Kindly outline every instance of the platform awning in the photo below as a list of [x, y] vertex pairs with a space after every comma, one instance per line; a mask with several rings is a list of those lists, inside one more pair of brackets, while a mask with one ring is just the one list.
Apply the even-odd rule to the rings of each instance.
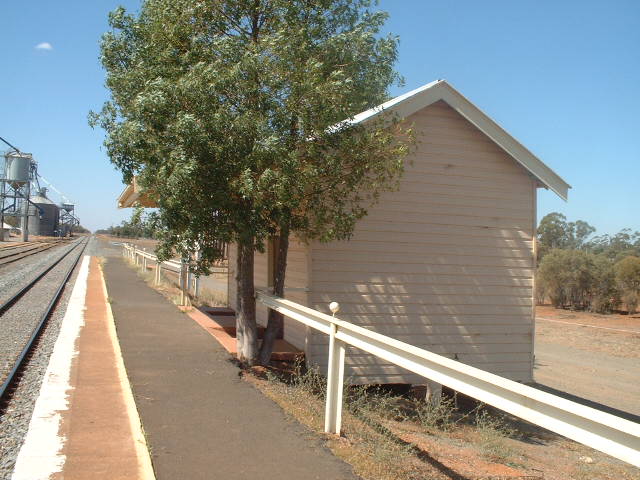
[[135, 176], [131, 183], [125, 187], [125, 188], [118, 198], [118, 208], [131, 208], [141, 206], [139, 207], [153, 208], [158, 206], [155, 198], [147, 194], [142, 194], [138, 185]]

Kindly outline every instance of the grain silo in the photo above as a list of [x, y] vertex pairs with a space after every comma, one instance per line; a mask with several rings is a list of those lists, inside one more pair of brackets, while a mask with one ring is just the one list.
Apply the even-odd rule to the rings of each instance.
[[58, 233], [59, 207], [46, 196], [47, 188], [41, 188], [36, 195], [31, 197], [33, 213], [29, 218], [29, 230], [33, 235], [50, 236], [56, 236]]

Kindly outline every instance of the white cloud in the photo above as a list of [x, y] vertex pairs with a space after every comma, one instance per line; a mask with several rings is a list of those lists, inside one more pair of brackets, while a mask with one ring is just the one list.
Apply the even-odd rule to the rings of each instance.
[[37, 44], [35, 47], [35, 49], [42, 50], [53, 50], [53, 46], [48, 42], [44, 42]]

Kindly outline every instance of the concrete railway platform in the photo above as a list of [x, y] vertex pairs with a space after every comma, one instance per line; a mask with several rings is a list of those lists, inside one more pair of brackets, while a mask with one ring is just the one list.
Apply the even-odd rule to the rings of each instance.
[[62, 478], [66, 480], [94, 478], [153, 480], [150, 459], [123, 364], [107, 297], [103, 276], [97, 257], [84, 256], [56, 343], [36, 402], [26, 438], [18, 456], [12, 480], [29, 480]]
[[349, 466], [337, 458], [304, 428], [284, 414], [278, 406], [240, 378], [229, 354], [207, 330], [148, 286], [123, 262], [119, 248], [104, 243], [92, 249], [96, 256], [84, 258], [63, 324], [33, 415], [26, 440], [19, 454], [13, 479], [96, 479], [189, 480], [226, 478], [233, 479], [356, 479]]

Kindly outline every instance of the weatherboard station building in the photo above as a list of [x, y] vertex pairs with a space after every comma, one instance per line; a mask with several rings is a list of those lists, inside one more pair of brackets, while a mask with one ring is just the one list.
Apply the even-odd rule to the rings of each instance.
[[[352, 121], [363, 124], [378, 116], [393, 113], [414, 127], [417, 147], [405, 160], [405, 169], [398, 191], [384, 192], [365, 218], [358, 222], [351, 240], [326, 243], [290, 240], [285, 289], [285, 298], [328, 314], [328, 303], [340, 302], [339, 318], [487, 371], [521, 382], [533, 381], [535, 320], [534, 285], [537, 188], [549, 188], [566, 201], [570, 185], [444, 80], [438, 80], [355, 116]], [[344, 377], [354, 384], [425, 383], [423, 378], [348, 346]], [[304, 352], [308, 364], [327, 368], [328, 336], [285, 317], [284, 339]], [[264, 254], [255, 253], [255, 288], [268, 288], [274, 252], [269, 247]], [[119, 207], [154, 206], [153, 201], [143, 196], [135, 182], [127, 186], [119, 198]], [[229, 246], [228, 299], [235, 299], [235, 247]], [[266, 324], [267, 308], [258, 303], [257, 315], [259, 324]]]

